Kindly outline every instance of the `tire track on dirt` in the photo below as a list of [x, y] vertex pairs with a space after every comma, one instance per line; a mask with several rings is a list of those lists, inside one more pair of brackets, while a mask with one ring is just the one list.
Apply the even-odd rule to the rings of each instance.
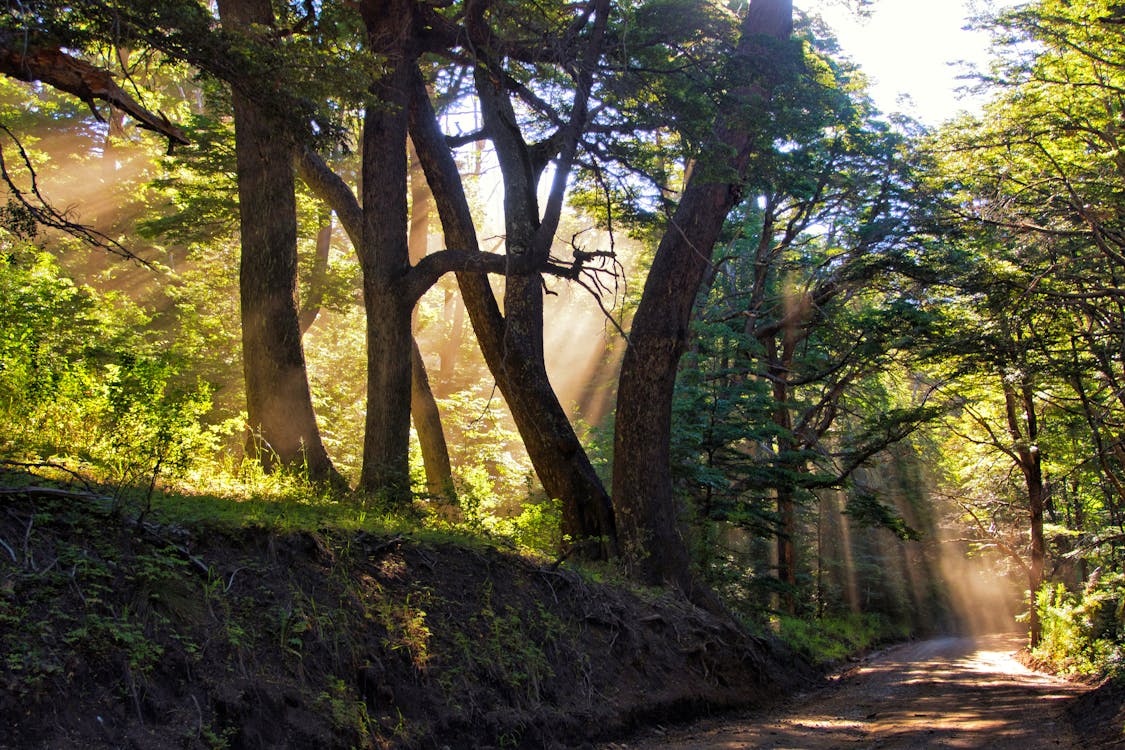
[[897, 750], [912, 748], [987, 748], [991, 750], [1036, 750], [1080, 747], [1063, 712], [1071, 699], [1090, 688], [1026, 669], [1014, 656], [1025, 640], [1020, 635], [1006, 634], [971, 638], [945, 637], [899, 645], [873, 656], [835, 678], [828, 687], [798, 697], [782, 707], [734, 718], [719, 719], [672, 731], [652, 730], [628, 743], [607, 745], [603, 750], [651, 750], [658, 747], [679, 750], [730, 750], [756, 748], [804, 750], [826, 750], [837, 748], [874, 748]]

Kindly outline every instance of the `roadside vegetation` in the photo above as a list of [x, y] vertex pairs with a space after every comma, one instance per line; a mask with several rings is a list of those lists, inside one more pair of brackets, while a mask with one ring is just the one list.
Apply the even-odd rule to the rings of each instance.
[[[1120, 155], [1125, 36], [1121, 7], [1107, 0], [1034, 0], [980, 17], [996, 39], [985, 110], [932, 129], [873, 107], [863, 78], [818, 19], [785, 1], [496, 4], [478, 18], [468, 3], [313, 3], [171, 0], [116, 4], [17, 3], [0, 14], [0, 557], [0, 711], [20, 712], [16, 741], [161, 745], [170, 730], [188, 746], [270, 746], [283, 730], [312, 744], [409, 747], [471, 731], [482, 746], [548, 746], [625, 730], [653, 714], [756, 702], [882, 644], [927, 634], [1026, 626], [1032, 659], [1070, 677], [1120, 680], [1125, 652], [1125, 162]], [[53, 729], [35, 722], [46, 706], [56, 711]]]

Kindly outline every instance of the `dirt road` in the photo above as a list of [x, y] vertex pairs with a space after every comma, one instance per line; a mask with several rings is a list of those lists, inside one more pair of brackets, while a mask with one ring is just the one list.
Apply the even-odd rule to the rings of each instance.
[[794, 750], [826, 750], [830, 748], [987, 748], [991, 750], [1026, 750], [1078, 748], [1063, 713], [1066, 700], [1087, 688], [1028, 670], [1012, 657], [1023, 642], [1019, 636], [1003, 635], [978, 638], [941, 638], [900, 645], [878, 654], [841, 675], [830, 687], [797, 698], [783, 708], [768, 713], [726, 718], [664, 733], [655, 730], [629, 743], [610, 745], [604, 750], [651, 750], [657, 748], [700, 750], [763, 748]]

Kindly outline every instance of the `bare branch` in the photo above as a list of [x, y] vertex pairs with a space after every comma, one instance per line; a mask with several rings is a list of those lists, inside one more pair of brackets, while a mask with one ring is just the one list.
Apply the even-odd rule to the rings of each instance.
[[28, 155], [21, 142], [9, 128], [0, 123], [0, 131], [11, 139], [29, 177], [29, 186], [25, 189], [16, 184], [0, 146], [0, 178], [6, 186], [12, 200], [23, 209], [35, 224], [59, 230], [91, 245], [105, 250], [126, 259], [134, 260], [152, 269], [150, 264], [107, 235], [93, 228], [72, 220], [65, 211], [60, 211], [50, 204], [39, 190], [37, 175]]

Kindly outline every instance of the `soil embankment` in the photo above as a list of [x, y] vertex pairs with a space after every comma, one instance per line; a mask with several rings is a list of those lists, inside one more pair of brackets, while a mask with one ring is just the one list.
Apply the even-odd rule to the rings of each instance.
[[261, 529], [186, 528], [146, 522], [77, 494], [27, 489], [0, 499], [0, 748], [398, 748], [561, 748], [624, 734], [645, 722], [694, 715], [706, 709], [766, 703], [794, 688], [809, 670], [769, 645], [671, 595], [596, 584], [564, 568], [479, 546], [332, 530], [284, 533]]

